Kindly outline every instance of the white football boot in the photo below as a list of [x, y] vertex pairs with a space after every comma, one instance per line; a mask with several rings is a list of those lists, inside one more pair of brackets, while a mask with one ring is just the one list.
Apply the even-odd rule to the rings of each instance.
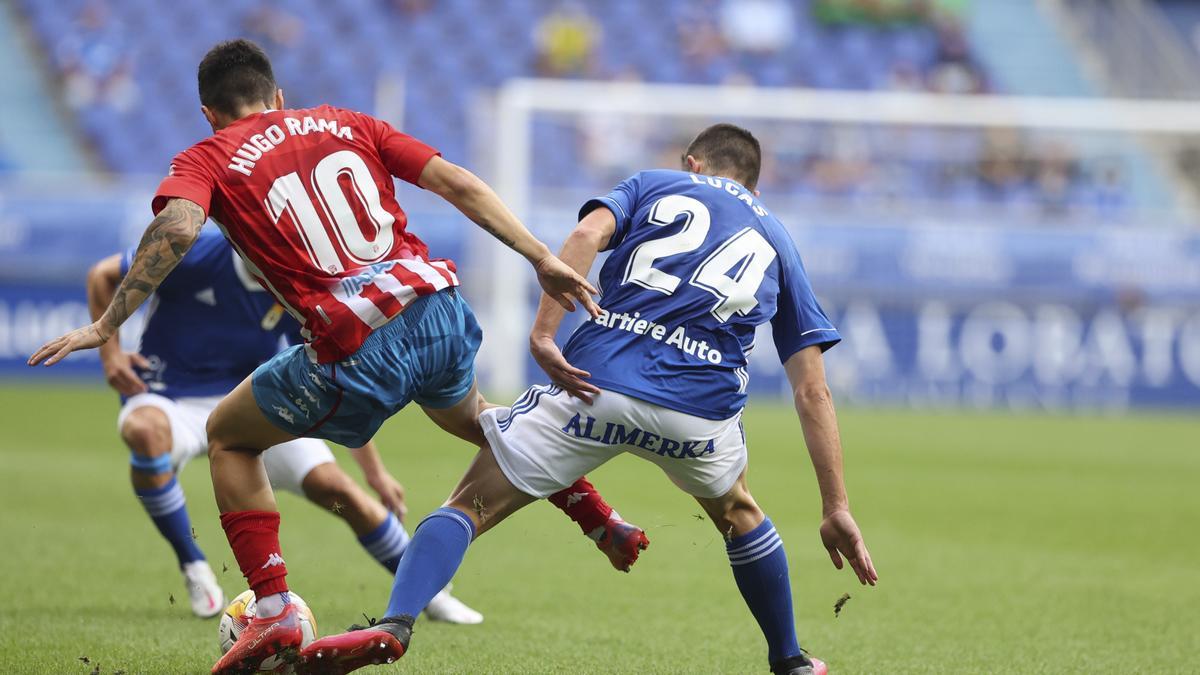
[[431, 599], [423, 614], [431, 620], [459, 624], [480, 624], [484, 618], [482, 614], [466, 605], [461, 601], [450, 594], [450, 587], [449, 585]]
[[192, 610], [195, 615], [202, 618], [212, 617], [220, 613], [225, 605], [225, 596], [209, 564], [203, 560], [184, 564], [182, 570]]

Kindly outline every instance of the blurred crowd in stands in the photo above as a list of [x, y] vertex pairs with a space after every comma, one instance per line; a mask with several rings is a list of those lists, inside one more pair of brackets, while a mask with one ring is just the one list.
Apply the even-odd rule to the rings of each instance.
[[[374, 112], [377, 106], [376, 84], [386, 77], [404, 82], [403, 127], [461, 161], [471, 161], [470, 137], [481, 94], [511, 78], [524, 76], [977, 94], [995, 90], [963, 24], [971, 0], [615, 0], [603, 2], [578, 0], [343, 0], [339, 2], [230, 0], [219, 3], [157, 3], [152, 0], [17, 0], [59, 82], [62, 99], [106, 167], [119, 173], [158, 174], [176, 153], [206, 133], [195, 98], [194, 65], [210, 44], [239, 34], [258, 40], [276, 61], [277, 76], [292, 106], [330, 103]], [[913, 199], [1034, 209], [1050, 215], [1083, 208], [1112, 216], [1125, 208], [1127, 167], [1123, 156], [1085, 157], [1066, 139], [1048, 143], [1020, 131], [932, 130], [778, 123], [758, 126], [769, 154], [763, 189], [827, 198]], [[591, 187], [617, 179], [650, 161], [674, 167], [688, 132], [661, 120], [585, 118], [537, 121], [535, 179], [551, 188]]]
[[[826, 87], [843, 77], [845, 87], [935, 91], [946, 93], [980, 93], [988, 89], [984, 70], [972, 56], [959, 16], [965, 0], [815, 0], [810, 4], [784, 0], [713, 0], [688, 3], [675, 29], [674, 44], [665, 46], [663, 57], [681, 59], [685, 73], [681, 80], [730, 84]], [[533, 37], [538, 48], [535, 71], [543, 77], [630, 79], [645, 79], [637, 64], [616, 70], [601, 57], [604, 23], [582, 2], [567, 2], [546, 13], [537, 24]], [[824, 57], [831, 60], [842, 52], [851, 57], [863, 57], [840, 72], [837, 64], [811, 64], [799, 56], [818, 57], [819, 53], [808, 48], [831, 42], [835, 49]]]

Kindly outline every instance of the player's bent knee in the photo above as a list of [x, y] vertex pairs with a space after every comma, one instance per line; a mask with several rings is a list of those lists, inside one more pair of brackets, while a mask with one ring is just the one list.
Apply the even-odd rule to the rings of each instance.
[[243, 444], [237, 442], [232, 425], [226, 423], [219, 406], [209, 417], [206, 423], [206, 434], [208, 441], [208, 457], [210, 461], [220, 461], [222, 454], [230, 452], [240, 452], [245, 454], [256, 455], [261, 454], [265, 449], [248, 448]]
[[765, 519], [765, 515], [755, 502], [751, 501], [747, 502], [738, 502], [726, 511], [720, 526], [720, 530], [724, 535], [732, 532], [735, 536], [751, 532]]
[[169, 454], [172, 443], [172, 438], [169, 420], [161, 410], [147, 407], [133, 410], [122, 424], [120, 432], [123, 440], [134, 454], [147, 457], [152, 457]]
[[356, 504], [361, 491], [351, 479], [333, 463], [320, 464], [309, 472], [304, 478], [301, 485], [303, 492], [308, 499], [324, 507], [329, 508], [335, 504], [344, 505], [351, 505]]
[[216, 451], [229, 449], [229, 445], [225, 439], [225, 425], [222, 424], [222, 411], [219, 405], [209, 416], [204, 427], [209, 444], [209, 457], [211, 459]]
[[256, 452], [241, 448], [218, 437], [215, 438], [210, 436], [208, 440], [208, 457], [210, 462], [221, 462], [228, 453], [233, 452], [241, 452], [251, 454], [260, 454], [260, 452]]
[[208, 447], [207, 451], [210, 462], [221, 461], [222, 454], [232, 449], [229, 445], [225, 443], [218, 437], [213, 437], [211, 427], [208, 431]]
[[443, 506], [455, 509], [467, 515], [475, 526], [476, 537], [481, 535], [523, 507], [537, 500], [537, 497], [523, 493], [509, 482], [505, 476], [497, 469], [485, 478], [461, 483]]
[[719, 498], [698, 500], [709, 515], [719, 532], [725, 536], [737, 536], [751, 531], [763, 521], [765, 515], [749, 493], [739, 484], [727, 494]]

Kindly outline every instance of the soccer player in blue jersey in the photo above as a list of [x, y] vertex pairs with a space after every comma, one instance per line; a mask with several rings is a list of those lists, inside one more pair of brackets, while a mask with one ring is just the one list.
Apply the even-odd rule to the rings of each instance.
[[317, 641], [301, 652], [309, 672], [348, 672], [337, 650], [403, 654], [411, 637], [412, 620], [459, 567], [470, 541], [526, 504], [551, 494], [620, 453], [631, 453], [657, 464], [674, 483], [697, 499], [724, 539], [737, 586], [767, 640], [770, 669], [778, 675], [822, 675], [828, 668], [801, 652], [795, 633], [786, 554], [776, 529], [751, 496], [746, 481], [747, 452], [741, 419], [748, 384], [747, 363], [758, 325], [771, 322], [776, 347], [788, 377], [823, 502], [820, 536], [835, 566], [841, 570], [845, 556], [861, 583], [874, 585], [878, 577], [849, 507], [842, 475], [842, 450], [821, 354], [841, 339], [817, 303], [792, 239], [755, 193], [761, 158], [759, 143], [747, 130], [721, 123], [700, 132], [684, 154], [684, 171], [646, 171], [629, 178], [605, 196], [588, 201], [559, 258], [586, 275], [599, 251], [613, 251], [600, 270], [601, 314], [578, 327], [561, 353], [553, 340], [565, 311], [543, 295], [531, 337], [531, 350], [553, 384], [533, 387], [509, 409], [486, 410], [480, 418], [488, 441], [444, 507], [429, 515], [420, 525], [399, 567], [384, 621]]
[[[274, 356], [289, 339], [298, 339], [298, 326], [246, 270], [242, 261], [219, 233], [205, 229], [189, 253], [158, 288], [147, 313], [137, 353], [125, 353], [114, 339], [99, 349], [107, 381], [121, 396], [122, 406], [118, 418], [119, 433], [131, 452], [131, 481], [136, 495], [160, 532], [174, 549], [195, 615], [213, 617], [224, 608], [224, 593], [193, 536], [184, 495], [176, 476], [190, 460], [207, 452], [206, 421], [218, 402], [254, 368]], [[293, 492], [335, 513], [349, 525], [366, 551], [392, 573], [410, 538], [397, 516], [404, 514], [404, 489], [385, 468], [373, 443], [350, 451], [382, 502], [373, 499], [336, 464], [329, 447], [321, 440], [301, 438], [267, 450], [263, 459], [272, 487]], [[95, 319], [107, 307], [130, 263], [132, 251], [107, 257], [93, 267], [88, 278], [89, 304]], [[484, 617], [443, 590], [427, 608], [426, 617], [456, 623], [479, 623]]]

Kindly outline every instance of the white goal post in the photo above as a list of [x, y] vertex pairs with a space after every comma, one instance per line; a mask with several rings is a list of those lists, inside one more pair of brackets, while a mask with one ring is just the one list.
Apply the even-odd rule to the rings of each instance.
[[[655, 116], [684, 120], [689, 129], [698, 122], [725, 119], [740, 121], [778, 120], [786, 122], [958, 128], [1013, 128], [1081, 133], [1102, 132], [1132, 137], [1152, 156], [1163, 148], [1149, 149], [1175, 137], [1200, 137], [1200, 102], [1018, 97], [991, 95], [961, 96], [920, 93], [867, 92], [565, 80], [515, 79], [502, 86], [497, 93], [490, 131], [491, 181], [516, 215], [528, 221], [535, 212], [533, 174], [535, 157], [533, 122], [538, 114], [572, 115]], [[531, 277], [523, 261], [506, 250], [492, 258], [490, 286], [483, 311], [488, 337], [482, 357], [490, 388], [509, 394], [526, 387], [527, 341], [533, 307], [525, 301]], [[1167, 183], [1177, 180], [1172, 169], [1155, 160]], [[606, 191], [612, 186], [596, 185], [596, 191]], [[562, 242], [548, 241], [553, 250]]]

